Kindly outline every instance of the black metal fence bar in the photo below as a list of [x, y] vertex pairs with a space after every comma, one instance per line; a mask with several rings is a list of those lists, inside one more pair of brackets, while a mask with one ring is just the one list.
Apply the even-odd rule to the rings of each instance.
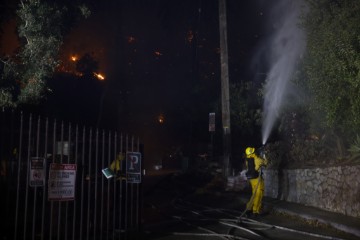
[[[76, 219], [77, 206], [78, 200], [77, 195], [75, 195], [74, 203], [73, 214], [72, 234], [72, 240], [75, 240], [75, 236], [76, 230], [75, 232], [76, 227], [76, 223], [77, 217]], [[75, 154], [74, 156], [75, 160], [75, 164], [79, 165], [78, 164], [78, 158], [75, 156], [78, 156], [78, 145], [79, 143], [78, 139], [79, 137], [78, 126], [76, 126], [75, 133]], [[76, 192], [74, 193], [76, 194]]]
[[[79, 233], [80, 237], [79, 239], [83, 239], [83, 230], [84, 212], [84, 195], [85, 191], [84, 186], [85, 182], [84, 182], [86, 177], [84, 169], [82, 169], [81, 186], [81, 202], [80, 206], [81, 210], [80, 215], [80, 229]], [[84, 167], [85, 163], [85, 127], [83, 127], [82, 136], [82, 149], [81, 153], [82, 153], [81, 157], [82, 161], [82, 168]]]
[[[61, 125], [60, 136], [60, 153], [58, 148], [56, 153], [60, 155], [60, 164], [64, 163], [63, 162], [63, 145], [64, 139], [63, 141], [64, 135], [64, 124], [62, 121]], [[62, 212], [61, 210], [62, 206], [62, 202], [59, 201], [57, 204], [58, 210], [57, 216], [58, 216], [57, 222], [58, 224], [56, 225], [57, 229], [57, 240], [60, 240], [61, 225], [59, 224], [62, 222], [61, 219]], [[56, 142], [57, 141], [54, 141], [53, 145], [57, 147]]]
[[[44, 233], [45, 225], [45, 214], [46, 198], [45, 189], [43, 189], [42, 205], [42, 209], [41, 226], [41, 233]], [[47, 142], [48, 137], [49, 123], [48, 119], [46, 119], [45, 126], [45, 130], [44, 134], [45, 138], [44, 145], [44, 158], [48, 157], [46, 155], [48, 144], [48, 140]], [[47, 179], [45, 176], [44, 181], [44, 186], [47, 186]], [[45, 236], [44, 235], [46, 234], [41, 234], [41, 240], [44, 240]], [[44, 166], [46, 170], [47, 168], [47, 164], [45, 161]]]
[[[106, 207], [107, 205], [106, 214], [106, 239], [109, 239], [109, 235], [110, 217], [110, 201], [110, 181], [107, 181], [107, 185], [106, 183], [107, 189], [107, 202]], [[108, 136], [108, 140], [107, 145], [108, 143], [107, 154], [107, 166], [110, 166], [111, 162], [111, 133], [109, 133]]]
[[[52, 218], [54, 210], [54, 203], [55, 202], [51, 201], [50, 206], [50, 216], [49, 237], [50, 240], [53, 235], [53, 218]], [[53, 126], [53, 139], [52, 143], [56, 142], [55, 141], [56, 137], [56, 121], [55, 119]], [[54, 164], [55, 158], [54, 160], [55, 154], [55, 145], [53, 143], [52, 148], [53, 149], [52, 154], [52, 161]]]
[[[138, 184], [136, 184], [136, 205], [135, 203], [136, 210], [135, 214], [136, 218], [135, 226], [137, 227], [137, 230], [140, 230], [139, 227], [140, 214], [139, 210], [140, 202], [140, 185]], [[138, 152], [140, 151], [139, 146], [139, 138], [137, 142], [137, 147], [136, 151]], [[141, 170], [143, 167], [142, 165], [142, 167]]]
[[[65, 235], [64, 239], [68, 239], [68, 229], [69, 221], [68, 223], [69, 202], [66, 202], [66, 213], [65, 217], [66, 221], [65, 230]], [[69, 122], [68, 135], [68, 146], [70, 147], [72, 144], [72, 126]], [[70, 164], [70, 161], [76, 162], [73, 160], [72, 159], [72, 154], [70, 150], [68, 153], [67, 165], [68, 164]], [[75, 197], [73, 203], [73, 208], [75, 208]]]
[[[35, 234], [36, 218], [36, 214], [35, 214], [37, 210], [36, 207], [37, 197], [37, 193], [38, 187], [36, 186], [34, 187], [33, 204], [33, 208], [32, 225], [32, 240], [36, 239], [35, 238]], [[36, 138], [36, 156], [39, 156], [40, 134], [40, 117], [38, 117], [37, 126], [36, 133], [37, 131]]]
[[[133, 228], [133, 205], [134, 201], [133, 192], [134, 187], [133, 185], [135, 184], [131, 183], [130, 186], [131, 191], [130, 192], [130, 205], [131, 203], [130, 210], [130, 227]], [[131, 138], [130, 147], [130, 148], [133, 153], [134, 149], [134, 145], [133, 142], [134, 144], [133, 138]]]
[[[28, 202], [29, 188], [26, 188], [25, 191], [25, 202], [24, 219], [24, 226], [23, 235], [23, 239], [26, 240], [27, 225], [28, 207]], [[29, 166], [30, 151], [31, 133], [32, 115], [30, 114], [29, 124], [28, 137], [27, 155], [27, 163]], [[30, 172], [26, 171], [26, 186], [28, 186], [29, 173]]]
[[[95, 180], [94, 199], [95, 203], [94, 208], [94, 215], [93, 219], [94, 225], [94, 240], [97, 239], [97, 208], [98, 204], [97, 204], [98, 186], [98, 174], [95, 174]], [[99, 160], [98, 156], [99, 142], [99, 131], [97, 128], [96, 132], [95, 141], [95, 173], [98, 173], [98, 164]]]
[[[0, 154], [1, 159], [10, 159], [6, 165], [9, 170], [5, 177], [5, 181], [7, 185], [6, 197], [12, 204], [8, 214], [1, 216], [2, 223], [7, 216], [12, 223], [3, 235], [8, 239], [33, 239], [55, 239], [60, 240], [77, 239], [126, 239], [129, 233], [139, 229], [140, 195], [140, 184], [128, 182], [125, 170], [127, 152], [140, 152], [140, 144], [139, 139], [114, 132], [80, 126], [69, 123], [59, 122], [55, 119], [51, 121], [31, 114], [14, 114], [9, 122], [6, 117], [2, 116], [1, 124], [13, 124], [13, 127], [0, 126], [1, 136], [0, 146], [2, 150]], [[76, 166], [74, 181], [69, 179], [71, 187], [75, 190], [74, 196], [60, 193], [63, 189], [52, 184], [65, 184], [67, 171], [63, 170], [54, 171], [51, 166]], [[38, 182], [34, 181], [35, 164], [41, 162], [41, 178]], [[108, 168], [115, 172], [113, 177], [107, 178], [101, 173], [104, 168]], [[52, 179], [53, 173], [63, 175], [63, 180]], [[13, 143], [4, 143], [3, 139], [14, 139]], [[57, 193], [50, 193], [55, 189]], [[3, 115], [8, 113], [1, 111]], [[6, 151], [3, 150], [6, 145]]]
[[[102, 178], [101, 185], [101, 207], [100, 216], [101, 214], [100, 222], [100, 231], [103, 232], [104, 228], [103, 229], [104, 219], [104, 180], [106, 179]], [[105, 164], [105, 131], [103, 131], [102, 134], [102, 154], [101, 158], [102, 166], [106, 165]], [[100, 239], [102, 239], [102, 233], [100, 236]]]
[[89, 140], [88, 155], [88, 163], [87, 161], [88, 167], [88, 172], [86, 180], [88, 181], [87, 184], [87, 222], [87, 226], [86, 239], [89, 240], [90, 238], [90, 218], [91, 200], [91, 164], [90, 160], [91, 152], [92, 141], [91, 143], [92, 135], [92, 130], [91, 128], [89, 132], [89, 136], [90, 142]]
[[[127, 208], [128, 204], [128, 185], [129, 185], [126, 181], [125, 186], [125, 220], [124, 225], [125, 223], [125, 229], [128, 229], [128, 206]], [[125, 143], [126, 149], [128, 149], [128, 137], [126, 134], [126, 138]], [[127, 232], [125, 232], [125, 238], [127, 238]]]
[[[115, 180], [113, 184], [113, 200], [114, 208], [112, 222], [113, 222], [112, 227], [113, 231], [112, 238], [113, 240], [115, 239], [116, 231], [115, 233], [116, 227], [116, 218], [117, 206], [116, 195], [117, 197], [116, 185], [117, 181]], [[118, 157], [117, 150], [117, 133], [115, 133], [113, 143], [114, 143], [113, 152], [114, 157], [116, 158]]]
[[[123, 199], [123, 191], [122, 193], [123, 187], [122, 188], [123, 183], [123, 179], [124, 178], [120, 177], [119, 186], [119, 202], [118, 200], [119, 207], [119, 220], [118, 218], [119, 226], [118, 224], [119, 236], [118, 234], [119, 238], [117, 239], [121, 239], [122, 221], [122, 216], [121, 218], [123, 211], [122, 205]], [[120, 153], [123, 153], [123, 136], [121, 133], [120, 138]]]
[[[21, 169], [20, 165], [21, 161], [21, 157], [22, 156], [18, 155], [18, 160], [17, 164], [18, 168], [17, 174], [17, 178], [16, 197], [15, 218], [14, 229], [14, 238], [15, 240], [17, 239], [18, 229], [19, 211], [19, 206], [20, 180]], [[20, 119], [20, 124], [19, 128], [20, 132], [19, 137], [19, 147], [18, 151], [22, 152], [22, 143], [23, 125], [23, 114], [21, 114]]]

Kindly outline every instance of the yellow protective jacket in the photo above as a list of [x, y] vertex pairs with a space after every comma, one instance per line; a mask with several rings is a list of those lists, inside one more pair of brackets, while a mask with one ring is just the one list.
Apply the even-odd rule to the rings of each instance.
[[260, 167], [265, 166], [268, 164], [267, 160], [260, 157], [254, 153], [249, 155], [248, 155], [246, 160], [247, 174], [246, 174], [249, 179], [257, 178], [259, 175], [259, 171]]
[[121, 169], [122, 171], [121, 166], [122, 164], [121, 163], [124, 159], [124, 155], [120, 153], [121, 154], [118, 154], [116, 159], [113, 161], [112, 162], [110, 165], [110, 169], [114, 172], [115, 172], [115, 173], [120, 171]]

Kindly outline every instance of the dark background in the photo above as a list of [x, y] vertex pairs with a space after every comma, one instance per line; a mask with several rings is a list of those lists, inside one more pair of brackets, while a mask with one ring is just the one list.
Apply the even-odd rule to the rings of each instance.
[[[208, 112], [216, 112], [216, 131], [214, 141], [220, 155], [221, 141], [221, 116], [219, 111], [221, 87], [220, 81], [219, 17], [217, 0], [176, 0], [172, 1], [158, 0], [153, 1], [133, 0], [110, 1], [88, 1], [93, 14], [90, 18], [83, 20], [66, 36], [61, 52], [62, 65], [71, 70], [70, 55], [83, 56], [88, 53], [98, 64], [98, 71], [106, 76], [105, 81], [98, 81], [94, 77], [74, 76], [71, 71], [59, 72], [49, 81], [50, 92], [46, 99], [37, 109], [51, 116], [78, 123], [101, 128], [116, 130], [138, 136], [144, 144], [149, 167], [174, 151], [181, 150], [185, 155], [194, 156], [206, 152], [211, 138], [208, 128]], [[265, 1], [227, 0], [227, 16], [230, 82], [250, 81], [261, 82], [264, 78], [256, 72], [262, 68], [261, 62], [253, 58], [257, 46], [267, 38], [266, 28], [270, 4]], [[158, 121], [160, 115], [164, 120], [163, 124]]]

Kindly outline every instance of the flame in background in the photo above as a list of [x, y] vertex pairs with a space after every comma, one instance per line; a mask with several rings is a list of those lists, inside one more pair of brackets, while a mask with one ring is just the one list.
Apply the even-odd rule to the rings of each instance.
[[101, 81], [104, 81], [105, 80], [105, 76], [103, 74], [97, 73], [93, 72], [95, 73], [93, 73], [96, 78]]
[[127, 39], [128, 43], [131, 43], [129, 44], [134, 43], [135, 43], [136, 40], [135, 37], [131, 36], [128, 36]]
[[156, 51], [153, 53], [157, 56], [161, 56], [163, 54], [161, 52], [157, 51]]
[[189, 30], [187, 33], [187, 37], [186, 38], [188, 42], [188, 43], [192, 43], [192, 42], [194, 38], [194, 34], [192, 30]]
[[[57, 71], [60, 72], [72, 74], [79, 77], [83, 76], [83, 73], [76, 71], [76, 67], [75, 63], [79, 60], [79, 56], [75, 54], [71, 54], [69, 58], [70, 62], [64, 62], [60, 65], [58, 66]], [[96, 77], [99, 81], [103, 81], [106, 79], [104, 74], [100, 73], [93, 72], [94, 77]]]
[[158, 120], [159, 124], [163, 124], [165, 120], [165, 116], [162, 114], [161, 113], [158, 117]]
[[74, 55], [73, 54], [70, 58], [71, 61], [76, 62], [78, 60], [78, 56]]

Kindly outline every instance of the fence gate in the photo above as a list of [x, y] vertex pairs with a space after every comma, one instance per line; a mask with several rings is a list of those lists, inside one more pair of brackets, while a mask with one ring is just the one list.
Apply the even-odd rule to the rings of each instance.
[[0, 112], [1, 201], [1, 214], [0, 239], [102, 239], [125, 239], [139, 230], [141, 210], [141, 163], [142, 159], [139, 141], [130, 136], [108, 131], [75, 125], [55, 120], [51, 120], [28, 114], [6, 111]]

